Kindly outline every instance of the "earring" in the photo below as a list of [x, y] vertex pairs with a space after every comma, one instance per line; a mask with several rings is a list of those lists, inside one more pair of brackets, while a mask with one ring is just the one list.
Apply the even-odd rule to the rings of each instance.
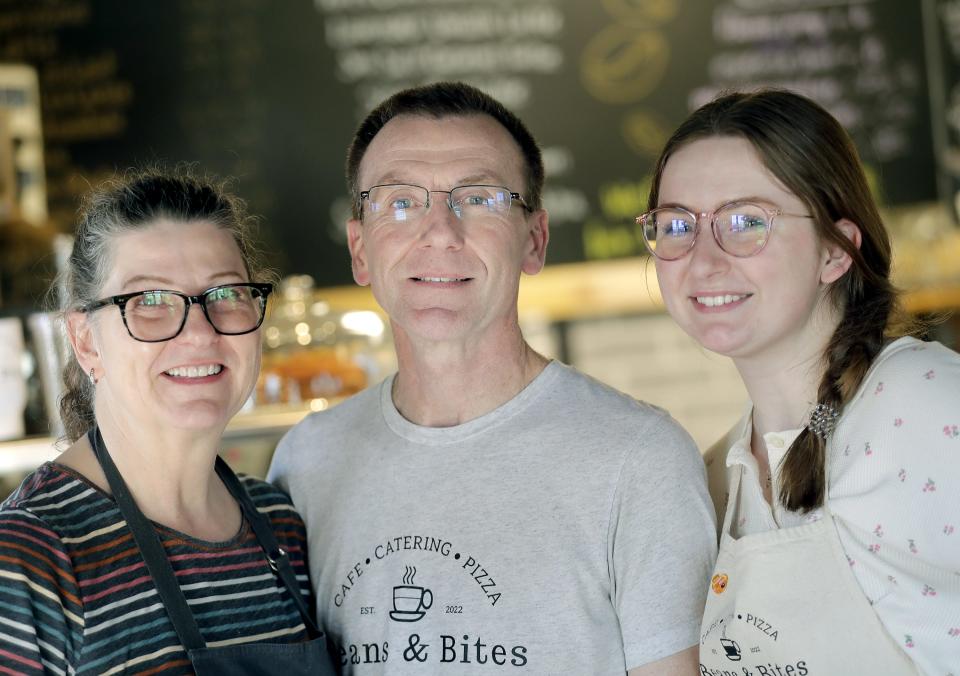
[[95, 372], [93, 367], [92, 366], [88, 375], [90, 381], [92, 385], [96, 386], [98, 382], [98, 381], [95, 376]]

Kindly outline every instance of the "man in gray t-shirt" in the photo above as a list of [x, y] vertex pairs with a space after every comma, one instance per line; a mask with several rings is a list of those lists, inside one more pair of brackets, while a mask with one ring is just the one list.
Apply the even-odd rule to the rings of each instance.
[[544, 173], [539, 150], [523, 123], [486, 94], [460, 83], [439, 83], [397, 93], [362, 122], [348, 154], [348, 183], [356, 201], [347, 236], [357, 283], [370, 286], [392, 323], [399, 366], [397, 374], [327, 412], [312, 415], [289, 432], [277, 450], [269, 477], [288, 490], [308, 526], [310, 568], [320, 620], [331, 636], [345, 674], [694, 674], [700, 617], [716, 550], [713, 510], [706, 491], [702, 461], [691, 439], [665, 412], [632, 399], [530, 349], [520, 333], [517, 314], [518, 277], [541, 270], [548, 240], [547, 213], [539, 206]]

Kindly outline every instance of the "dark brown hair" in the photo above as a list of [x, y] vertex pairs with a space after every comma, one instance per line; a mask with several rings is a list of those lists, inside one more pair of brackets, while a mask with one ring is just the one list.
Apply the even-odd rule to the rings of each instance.
[[[724, 94], [695, 111], [672, 135], [658, 159], [649, 197], [650, 207], [657, 205], [660, 182], [667, 162], [676, 150], [694, 141], [715, 136], [739, 137], [749, 141], [768, 170], [806, 205], [813, 218], [820, 241], [841, 247], [853, 259], [850, 269], [828, 289], [828, 297], [842, 317], [823, 355], [824, 373], [818, 388], [817, 401], [841, 411], [856, 391], [887, 338], [908, 324], [899, 308], [897, 291], [890, 282], [891, 245], [852, 140], [837, 120], [816, 102], [794, 92], [768, 89], [749, 93], [737, 92]], [[806, 512], [822, 505], [825, 491], [825, 441], [805, 428], [789, 449], [782, 463], [779, 499], [787, 509]], [[840, 219], [848, 219], [859, 227], [862, 240], [859, 249], [835, 225]]]
[[491, 96], [476, 88], [461, 82], [438, 82], [403, 90], [391, 96], [371, 111], [358, 128], [348, 149], [346, 167], [347, 186], [352, 198], [354, 218], [359, 218], [359, 194], [361, 187], [357, 185], [360, 164], [368, 147], [378, 132], [392, 119], [401, 115], [411, 115], [438, 118], [453, 116], [487, 115], [501, 124], [518, 144], [525, 166], [526, 192], [525, 201], [533, 209], [540, 209], [544, 179], [544, 169], [540, 150], [532, 134], [519, 118]]
[[[181, 222], [207, 221], [230, 232], [240, 251], [249, 279], [258, 280], [269, 274], [261, 267], [259, 254], [252, 241], [252, 219], [248, 216], [244, 202], [226, 190], [225, 183], [209, 177], [194, 175], [187, 167], [172, 170], [156, 169], [131, 172], [102, 184], [87, 194], [81, 207], [72, 251], [52, 289], [58, 296], [56, 303], [61, 313], [70, 312], [98, 299], [111, 264], [113, 238], [124, 232], [148, 227], [163, 218]], [[95, 423], [93, 407], [93, 386], [71, 352], [63, 371], [65, 389], [60, 401], [60, 412], [66, 440], [74, 442]]]

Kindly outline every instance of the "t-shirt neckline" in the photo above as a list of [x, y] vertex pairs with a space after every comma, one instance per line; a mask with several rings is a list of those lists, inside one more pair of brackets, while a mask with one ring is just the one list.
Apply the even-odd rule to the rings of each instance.
[[502, 423], [525, 409], [547, 391], [563, 371], [563, 364], [552, 359], [537, 376], [513, 397], [488, 413], [461, 424], [448, 427], [431, 427], [416, 424], [403, 417], [397, 409], [392, 399], [392, 387], [396, 374], [391, 375], [380, 383], [380, 407], [384, 422], [391, 431], [404, 439], [426, 445], [444, 445], [457, 443]]

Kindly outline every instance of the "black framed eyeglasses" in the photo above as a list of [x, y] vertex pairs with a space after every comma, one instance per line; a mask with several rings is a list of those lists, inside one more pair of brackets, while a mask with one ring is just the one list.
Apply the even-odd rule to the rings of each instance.
[[[526, 212], [534, 212], [520, 194], [502, 186], [486, 185], [467, 185], [455, 187], [448, 191], [438, 190], [429, 190], [425, 187], [406, 184], [384, 184], [374, 186], [359, 193], [360, 212], [364, 222], [414, 224], [426, 214], [431, 205], [431, 194], [438, 193], [447, 195], [445, 203], [457, 218], [465, 222], [504, 216], [509, 213], [512, 203], [517, 202]], [[363, 209], [365, 201], [368, 208]]]
[[691, 251], [699, 234], [701, 219], [709, 219], [713, 236], [721, 249], [732, 256], [744, 258], [758, 254], [765, 248], [777, 217], [782, 216], [802, 218], [813, 218], [808, 214], [798, 214], [788, 213], [776, 207], [770, 207], [750, 202], [735, 201], [720, 206], [713, 211], [696, 213], [679, 206], [658, 207], [639, 216], [636, 220], [643, 230], [644, 241], [650, 253], [660, 260], [671, 261], [681, 258]]
[[216, 286], [194, 296], [171, 290], [147, 290], [113, 296], [92, 302], [80, 309], [87, 314], [114, 304], [119, 308], [124, 325], [132, 338], [141, 342], [161, 342], [173, 339], [180, 333], [185, 325], [190, 306], [196, 304], [200, 306], [207, 320], [219, 335], [242, 335], [255, 331], [263, 322], [268, 297], [274, 288], [271, 283], [235, 283]]

